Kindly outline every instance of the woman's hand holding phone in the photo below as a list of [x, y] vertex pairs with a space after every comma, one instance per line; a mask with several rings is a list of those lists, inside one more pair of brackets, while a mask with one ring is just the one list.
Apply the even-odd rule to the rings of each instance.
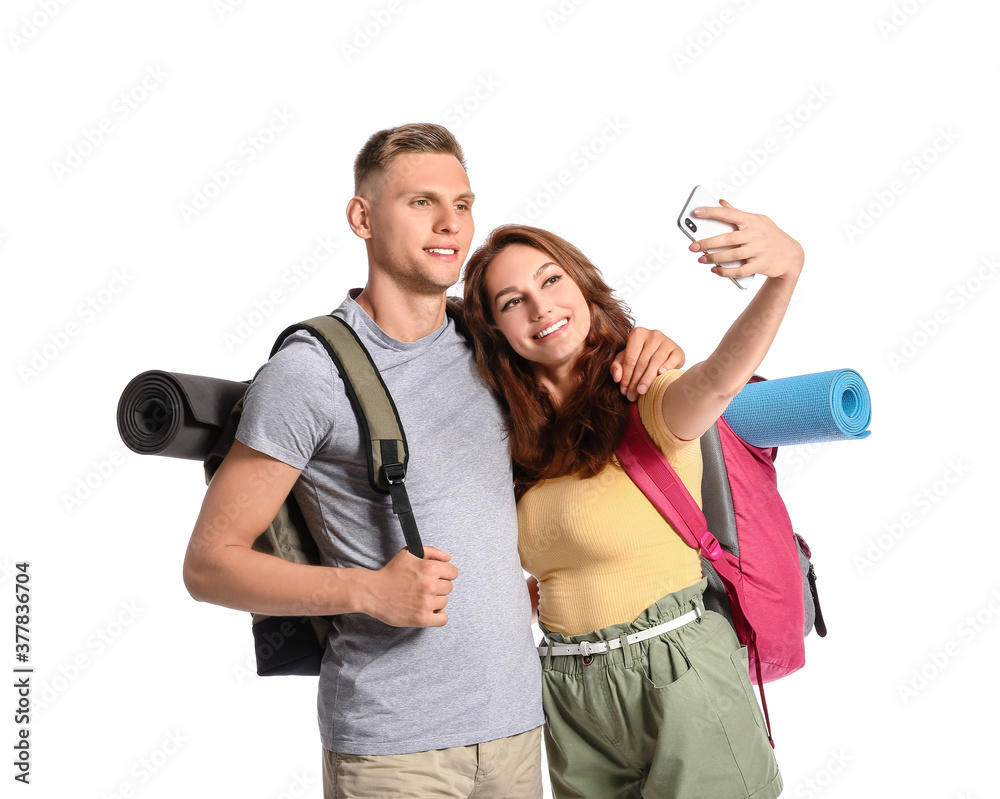
[[694, 242], [689, 248], [692, 252], [702, 252], [699, 262], [705, 264], [719, 264], [740, 260], [744, 263], [737, 267], [714, 266], [711, 271], [723, 277], [734, 279], [759, 274], [774, 278], [798, 277], [804, 262], [804, 253], [800, 243], [780, 229], [768, 216], [741, 211], [722, 199], [722, 206], [702, 206], [691, 210], [695, 218], [720, 220], [735, 226], [735, 230]]
[[[743, 212], [723, 200], [721, 207], [696, 201], [702, 190], [697, 186], [677, 223], [694, 243], [688, 249], [702, 253], [700, 262], [713, 265], [712, 272], [735, 281], [757, 274], [768, 277], [707, 360], [694, 365], [672, 383], [663, 394], [661, 410], [664, 423], [681, 440], [691, 440], [703, 434], [717, 419], [754, 373], [764, 358], [780, 326], [804, 263], [803, 247], [764, 215]], [[705, 229], [721, 226], [733, 229], [695, 240], [696, 235], [704, 235]]]

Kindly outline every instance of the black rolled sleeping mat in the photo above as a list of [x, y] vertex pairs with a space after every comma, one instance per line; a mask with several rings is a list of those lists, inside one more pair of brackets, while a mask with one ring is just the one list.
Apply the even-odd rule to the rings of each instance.
[[120, 435], [126, 446], [137, 453], [204, 461], [228, 420], [233, 407], [246, 391], [248, 383], [215, 378], [153, 370], [136, 375], [125, 388], [118, 403], [117, 422]]

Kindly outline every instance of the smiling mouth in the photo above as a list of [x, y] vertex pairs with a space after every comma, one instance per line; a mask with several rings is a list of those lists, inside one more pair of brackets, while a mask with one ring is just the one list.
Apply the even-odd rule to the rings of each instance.
[[424, 250], [426, 252], [435, 254], [448, 255], [455, 255], [458, 251], [454, 249], [444, 248], [429, 248]]
[[534, 335], [532, 338], [536, 340], [541, 340], [561, 329], [568, 324], [568, 318], [563, 318], [558, 322]]

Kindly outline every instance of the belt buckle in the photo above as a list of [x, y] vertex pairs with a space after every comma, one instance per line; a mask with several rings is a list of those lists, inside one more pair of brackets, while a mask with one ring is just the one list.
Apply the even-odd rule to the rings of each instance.
[[593, 663], [595, 654], [606, 654], [608, 650], [607, 642], [603, 641], [596, 642], [582, 641], [579, 643], [581, 656], [583, 654], [582, 663], [585, 667]]

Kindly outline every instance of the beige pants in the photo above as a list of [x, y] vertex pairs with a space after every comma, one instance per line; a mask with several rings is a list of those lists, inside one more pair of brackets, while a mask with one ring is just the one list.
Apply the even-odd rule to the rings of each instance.
[[540, 740], [540, 727], [521, 734], [474, 745], [400, 755], [366, 756], [334, 753], [323, 749], [324, 799], [384, 799], [388, 797], [466, 799], [542, 799]]

